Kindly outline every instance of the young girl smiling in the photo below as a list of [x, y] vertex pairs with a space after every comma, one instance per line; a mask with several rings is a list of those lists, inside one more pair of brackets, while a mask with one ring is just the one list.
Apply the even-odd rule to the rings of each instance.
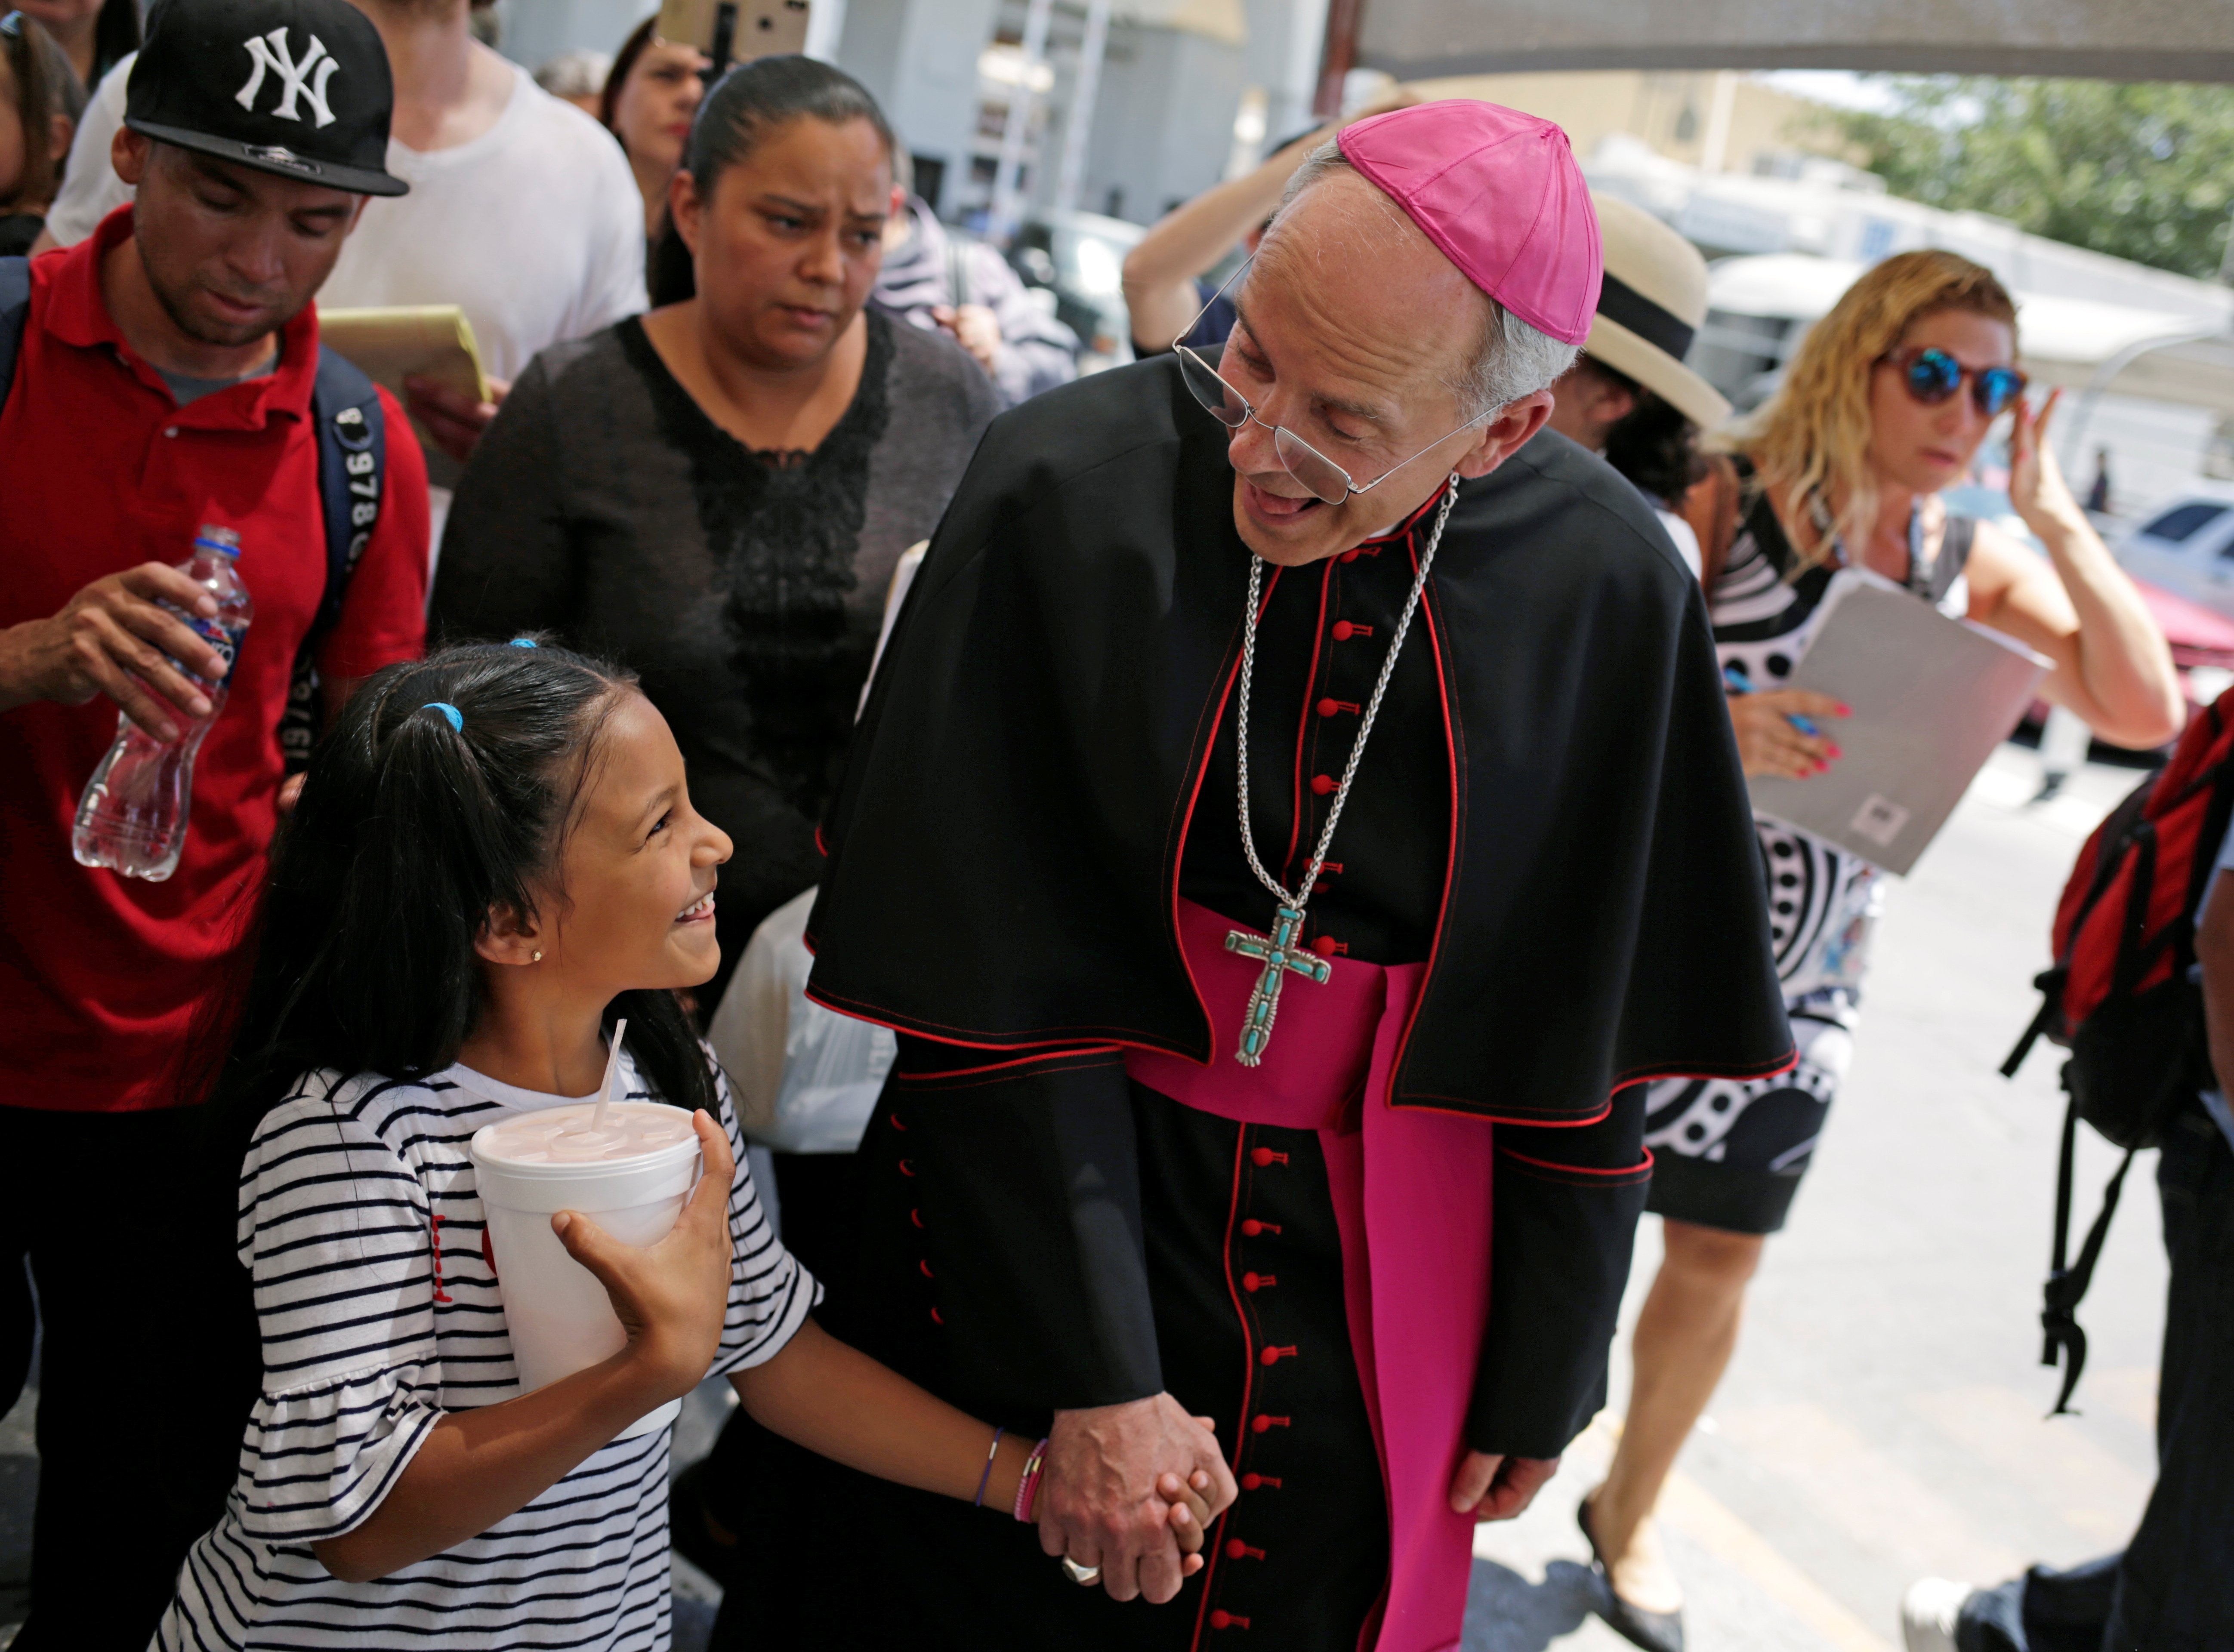
[[[371, 678], [315, 756], [298, 806], [275, 843], [256, 964], [213, 1113], [240, 1148], [236, 1246], [252, 1282], [264, 1372], [223, 1519], [193, 1547], [158, 1647], [668, 1646], [667, 1430], [624, 1431], [711, 1374], [726, 1374], [763, 1425], [859, 1469], [1025, 1518], [1033, 1499], [1030, 1442], [970, 1420], [820, 1330], [808, 1316], [819, 1290], [771, 1233], [756, 1200], [725, 1087], [673, 996], [715, 972], [714, 888], [730, 840], [692, 810], [681, 756], [663, 720], [622, 673], [527, 643], [460, 647]], [[618, 1244], [578, 1213], [552, 1218], [566, 1250], [603, 1283], [630, 1340], [607, 1361], [521, 1394], [467, 1142], [480, 1126], [595, 1093], [617, 1016], [630, 1023], [615, 1092], [692, 1109], [705, 1171], [670, 1236], [642, 1250]], [[1189, 1551], [1200, 1546], [1205, 1500], [1166, 1475], [1159, 1506]]]

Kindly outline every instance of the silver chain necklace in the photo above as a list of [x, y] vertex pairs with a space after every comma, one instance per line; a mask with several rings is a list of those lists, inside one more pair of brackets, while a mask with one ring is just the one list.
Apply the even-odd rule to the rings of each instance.
[[1297, 891], [1290, 893], [1266, 871], [1253, 844], [1250, 805], [1249, 708], [1264, 562], [1252, 556], [1244, 627], [1236, 737], [1239, 823], [1242, 845], [1251, 872], [1277, 901], [1275, 924], [1269, 938], [1236, 929], [1225, 937], [1227, 950], [1262, 962], [1263, 969], [1245, 1010], [1237, 1061], [1244, 1067], [1257, 1067], [1269, 1043], [1285, 976], [1290, 972], [1321, 985], [1331, 979], [1331, 963], [1299, 944], [1308, 901], [1318, 879], [1398, 657], [1421, 598], [1448, 516], [1455, 503], [1459, 478], [1453, 472], [1373, 692], [1367, 704], [1311, 860]]

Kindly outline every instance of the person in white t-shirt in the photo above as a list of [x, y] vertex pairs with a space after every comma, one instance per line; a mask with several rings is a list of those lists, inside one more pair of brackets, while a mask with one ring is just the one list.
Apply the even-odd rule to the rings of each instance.
[[[467, 314], [493, 387], [493, 401], [479, 404], [434, 386], [412, 387], [408, 408], [434, 439], [430, 471], [438, 486], [450, 480], [487, 423], [513, 375], [547, 345], [591, 335], [646, 307], [640, 199], [624, 155], [592, 118], [537, 87], [528, 74], [471, 37], [471, 0], [356, 0], [378, 28], [391, 62], [396, 95], [387, 169], [411, 185], [408, 195], [372, 204], [321, 295], [323, 309], [455, 303]], [[75, 244], [132, 195], [108, 160], [134, 58], [125, 58], [103, 79], [78, 128], [63, 192], [53, 206], [40, 246]], [[438, 512], [447, 494], [437, 486]]]

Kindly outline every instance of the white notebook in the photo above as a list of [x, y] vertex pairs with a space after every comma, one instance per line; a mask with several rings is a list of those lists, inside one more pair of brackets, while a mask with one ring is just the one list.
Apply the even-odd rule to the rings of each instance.
[[1825, 731], [1844, 751], [1827, 773], [1802, 780], [1762, 775], [1747, 782], [1755, 811], [1813, 833], [1889, 872], [1905, 875], [1942, 826], [1994, 749], [2017, 726], [2052, 663], [2014, 640], [1968, 621], [1953, 619], [1896, 584], [1865, 571], [1847, 568], [1832, 578], [1812, 642], [1784, 687], [1813, 690], [1849, 705], [1852, 716], [1822, 720]]

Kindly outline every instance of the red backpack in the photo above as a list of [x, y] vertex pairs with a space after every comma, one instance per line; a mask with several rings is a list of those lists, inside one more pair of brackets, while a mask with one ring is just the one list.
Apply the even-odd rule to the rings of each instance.
[[[2041, 1034], [2071, 1051], [2061, 1077], [2070, 1100], [2063, 1128], [2051, 1269], [2043, 1293], [2044, 1366], [2069, 1355], [2054, 1414], [2064, 1413], [2086, 1361], [2086, 1337], [2073, 1316], [2089, 1283], [2134, 1152], [2158, 1144], [2165, 1126], [2201, 1089], [2212, 1086], [2199, 989], [2194, 981], [2194, 915], [2234, 808], [2234, 695], [2232, 689], [2192, 722], [2165, 766], [2142, 781], [2100, 825], [2084, 845], [2059, 903], [2053, 933], [2054, 964], [2035, 983], [2044, 994], [2042, 1007], [2000, 1070], [2012, 1077]], [[2067, 1264], [2076, 1124], [2082, 1119], [2125, 1153], [2075, 1263]]]

